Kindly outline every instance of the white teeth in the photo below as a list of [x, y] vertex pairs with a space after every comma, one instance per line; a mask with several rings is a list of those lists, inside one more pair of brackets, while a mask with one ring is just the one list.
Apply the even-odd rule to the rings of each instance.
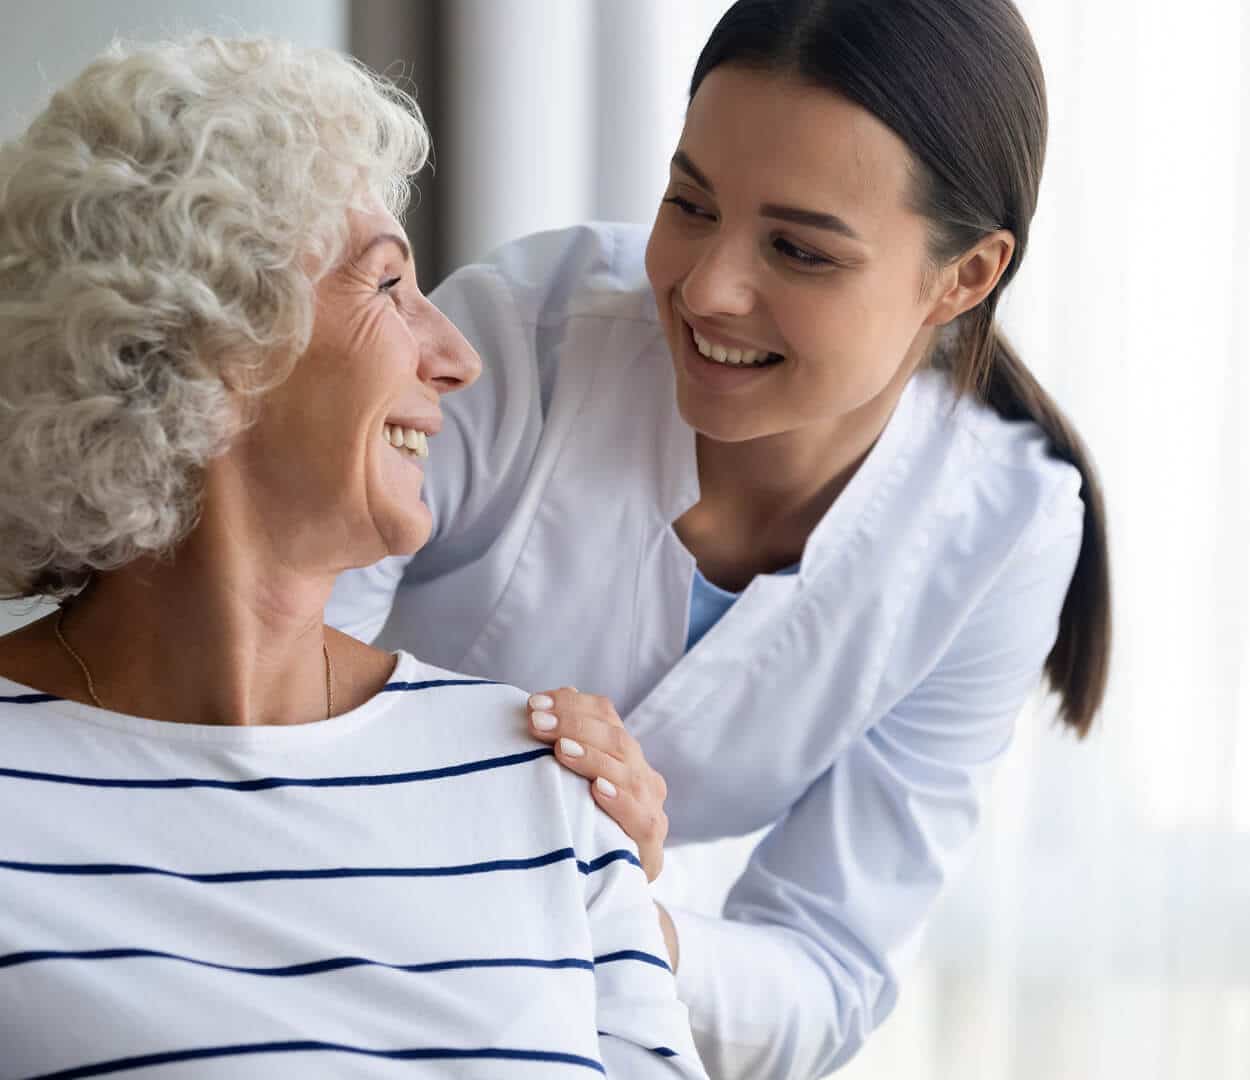
[[429, 457], [428, 440], [426, 433], [415, 429], [402, 427], [398, 425], [385, 424], [383, 432], [385, 440], [392, 446], [398, 449], [402, 449], [418, 458], [425, 458]]
[[714, 344], [692, 329], [692, 338], [701, 355], [718, 363], [734, 366], [756, 366], [774, 357], [775, 354], [758, 350], [736, 348]]

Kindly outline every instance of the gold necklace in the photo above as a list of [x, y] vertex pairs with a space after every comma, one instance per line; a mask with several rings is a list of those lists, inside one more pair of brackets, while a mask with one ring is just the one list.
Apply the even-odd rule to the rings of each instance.
[[[73, 659], [83, 674], [91, 701], [98, 708], [104, 708], [96, 691], [91, 671], [85, 661], [69, 643], [63, 634], [63, 620], [69, 605], [63, 604], [60, 608], [54, 624], [55, 636], [68, 655]], [[332, 666], [327, 643], [323, 640], [323, 653], [325, 668], [327, 719], [332, 718], [334, 711], [333, 684]]]
[[68, 605], [61, 605], [54, 626], [55, 635], [63, 648], [77, 664], [83, 673], [86, 682], [88, 693], [94, 705], [99, 708], [104, 708], [96, 692], [92, 675], [86, 663], [76, 651], [70, 646], [63, 633], [63, 622]]

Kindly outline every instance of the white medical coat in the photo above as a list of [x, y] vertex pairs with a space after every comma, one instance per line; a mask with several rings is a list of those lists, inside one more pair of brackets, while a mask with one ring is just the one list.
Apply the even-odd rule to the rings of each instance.
[[367, 639], [414, 652], [431, 663], [536, 689], [569, 684], [610, 697], [667, 783], [672, 845], [770, 829], [729, 895], [722, 919], [673, 910], [681, 948], [678, 984], [711, 1076], [761, 1078], [814, 1076], [847, 1060], [894, 1005], [900, 965], [974, 830], [988, 774], [1010, 744], [1015, 715], [1038, 682], [1081, 543], [1080, 473], [1050, 456], [1040, 429], [955, 398], [943, 373], [914, 375], [875, 447], [807, 540], [797, 575], [759, 575], [703, 640], [684, 653], [694, 561], [670, 525], [699, 499], [694, 434], [676, 411], [671, 361], [643, 269], [644, 229], [595, 224], [528, 237], [451, 276], [432, 296], [481, 353], [485, 371], [474, 387], [444, 398], [445, 427], [432, 442], [425, 491], [436, 522], [431, 543], [412, 560], [392, 559], [341, 578], [331, 604], [331, 621]]

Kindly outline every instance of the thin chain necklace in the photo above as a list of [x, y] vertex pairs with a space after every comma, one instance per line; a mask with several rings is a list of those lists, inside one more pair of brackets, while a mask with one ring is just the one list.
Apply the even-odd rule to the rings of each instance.
[[[90, 669], [84, 660], [65, 638], [63, 630], [63, 621], [69, 605], [65, 604], [60, 607], [54, 626], [55, 636], [68, 655], [74, 660], [84, 676], [88, 694], [93, 704], [98, 708], [105, 709], [96, 691]], [[323, 640], [323, 654], [325, 666], [325, 680], [327, 709], [326, 714], [328, 719], [334, 715], [333, 670], [327, 643]]]

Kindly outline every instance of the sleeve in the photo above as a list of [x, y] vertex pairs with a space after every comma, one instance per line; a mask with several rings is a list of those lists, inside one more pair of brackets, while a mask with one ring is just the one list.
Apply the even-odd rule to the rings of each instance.
[[582, 782], [570, 775], [577, 788], [575, 798], [585, 802], [578, 810], [585, 817], [579, 849], [595, 853], [586, 863], [585, 897], [595, 968], [596, 1009], [600, 1055], [608, 1077], [618, 1080], [693, 1080], [707, 1077], [692, 1038], [688, 1011], [678, 998], [650, 888], [637, 858], [637, 848], [618, 826], [591, 801]]
[[990, 773], [1011, 742], [1016, 715], [1035, 686], [1057, 634], [1058, 620], [1081, 541], [1080, 501], [1048, 520], [1046, 541], [1015, 551], [995, 584], [979, 602], [935, 670], [863, 735], [809, 789], [762, 841], [726, 901], [723, 919], [672, 910], [680, 947], [678, 991], [690, 1008], [695, 1041], [714, 1080], [819, 1077], [847, 1062], [894, 1007], [899, 976], [943, 887], [965, 859]]
[[533, 316], [522, 307], [504, 275], [492, 264], [479, 264], [455, 272], [430, 297], [472, 345], [482, 358], [482, 374], [470, 388], [451, 393], [442, 398], [443, 428], [431, 441], [431, 454], [426, 463], [422, 497], [433, 513], [434, 527], [430, 540], [415, 556], [387, 558], [372, 566], [347, 570], [339, 575], [326, 608], [327, 623], [365, 641], [373, 641], [384, 627], [401, 584], [431, 580], [473, 562], [483, 554], [517, 504], [537, 447], [543, 421], [540, 366], [536, 352]]

